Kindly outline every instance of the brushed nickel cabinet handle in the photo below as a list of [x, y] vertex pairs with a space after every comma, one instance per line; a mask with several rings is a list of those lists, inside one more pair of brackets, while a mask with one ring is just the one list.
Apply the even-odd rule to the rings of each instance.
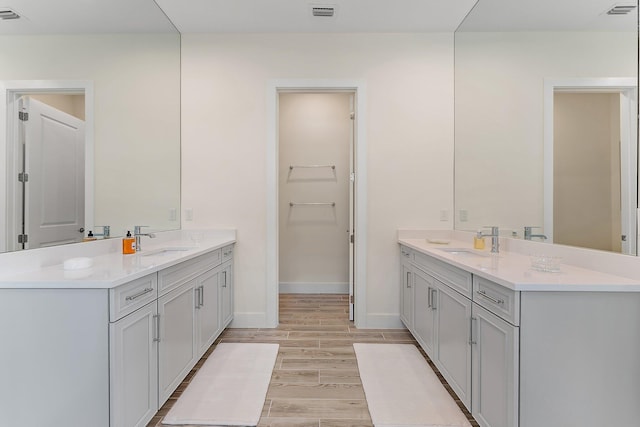
[[153, 341], [156, 342], [160, 342], [160, 314], [155, 314], [157, 315], [153, 315], [154, 322], [154, 326], [153, 337], [154, 335]]
[[145, 289], [138, 293], [134, 295], [128, 296], [124, 299], [127, 301], [132, 301], [139, 297], [140, 297], [154, 290], [153, 288], [145, 288]]
[[474, 333], [477, 327], [477, 318], [473, 317], [471, 317], [470, 328], [470, 335], [469, 344], [472, 345], [477, 344], [475, 337], [476, 333]]
[[504, 300], [500, 299], [496, 299], [490, 296], [483, 290], [478, 290], [476, 293], [492, 302], [496, 304], [504, 304]]

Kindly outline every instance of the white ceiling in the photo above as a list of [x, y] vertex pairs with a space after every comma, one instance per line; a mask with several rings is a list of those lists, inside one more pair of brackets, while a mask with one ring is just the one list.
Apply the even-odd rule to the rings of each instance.
[[460, 27], [460, 31], [634, 31], [637, 27], [637, 9], [628, 15], [620, 16], [607, 15], [605, 12], [616, 5], [638, 5], [638, 0], [625, 1], [607, 0], [480, 0]]
[[[634, 31], [637, 27], [637, 12], [626, 16], [609, 16], [603, 13], [616, 4], [637, 4], [637, 0], [626, 1], [602, 0], [481, 0], [473, 7], [477, 0], [212, 0], [9, 0], [0, 0], [0, 8], [8, 7], [23, 15], [20, 20], [0, 20], [0, 34], [54, 34], [175, 32], [174, 24], [182, 33], [213, 32], [408, 32], [454, 31], [469, 11], [474, 8], [459, 29], [465, 31], [534, 31], [557, 30], [571, 31], [614, 30]], [[330, 5], [336, 8], [336, 18], [312, 18], [311, 5]]]
[[22, 16], [18, 20], [0, 20], [0, 34], [61, 34], [106, 33], [145, 33], [172, 32], [176, 31], [164, 14], [152, 0], [0, 0], [0, 9], [10, 8]]
[[[180, 32], [187, 33], [218, 32], [408, 32], [454, 31], [476, 0], [329, 0], [325, 2], [316, 0], [157, 0], [158, 4], [169, 16]], [[334, 6], [336, 10], [335, 18], [313, 17], [311, 13], [311, 5], [318, 6]]]

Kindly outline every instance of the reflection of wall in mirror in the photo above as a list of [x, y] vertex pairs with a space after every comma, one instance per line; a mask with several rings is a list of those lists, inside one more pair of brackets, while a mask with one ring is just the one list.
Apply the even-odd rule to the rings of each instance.
[[621, 252], [620, 165], [620, 94], [600, 93], [555, 93], [554, 101], [554, 243], [611, 251]]
[[465, 209], [468, 213], [468, 222], [462, 222], [457, 214], [455, 228], [473, 230], [488, 224], [499, 224], [502, 229], [514, 229], [521, 235], [524, 225], [543, 225], [543, 98], [544, 78], [632, 77], [637, 75], [637, 33], [597, 32], [548, 32], [456, 33], [455, 94], [455, 186], [456, 210]]
[[[94, 225], [111, 225], [111, 236], [122, 235], [135, 224], [149, 225], [156, 229], [180, 229], [179, 214], [172, 221], [170, 212], [180, 212], [180, 37], [174, 34], [105, 34], [95, 35], [0, 36], [0, 80], [91, 80], [94, 85], [94, 108], [95, 210]], [[4, 149], [4, 139], [0, 144], [0, 149]]]
[[30, 97], [40, 101], [57, 109], [85, 121], [85, 99], [84, 95], [49, 94], [31, 94]]

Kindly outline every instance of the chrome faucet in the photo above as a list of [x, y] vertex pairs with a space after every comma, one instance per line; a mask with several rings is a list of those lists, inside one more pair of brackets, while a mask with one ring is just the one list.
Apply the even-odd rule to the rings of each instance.
[[532, 226], [525, 226], [524, 229], [524, 239], [527, 240], [532, 240], [532, 238], [541, 238], [542, 240], [546, 240], [548, 236], [541, 234], [532, 234], [532, 229], [535, 228], [540, 228], [542, 227]]
[[94, 226], [97, 227], [102, 227], [103, 229], [103, 233], [100, 234], [96, 233], [92, 234], [95, 236], [101, 236], [105, 239], [111, 238], [110, 237], [110, 226], [104, 225], [106, 226]]
[[499, 253], [499, 227], [497, 226], [486, 226], [483, 228], [490, 228], [491, 230], [491, 234], [487, 234], [483, 233], [480, 235], [483, 237], [491, 237], [492, 239], [491, 253]]
[[144, 227], [149, 227], [147, 226], [134, 226], [135, 245], [136, 251], [137, 252], [142, 250], [141, 245], [141, 236], [147, 236], [151, 238], [156, 238], [155, 234], [151, 233], [141, 233], [141, 228]]

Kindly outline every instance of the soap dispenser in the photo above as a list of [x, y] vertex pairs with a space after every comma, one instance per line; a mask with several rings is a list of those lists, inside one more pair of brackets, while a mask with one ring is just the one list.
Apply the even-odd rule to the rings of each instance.
[[125, 254], [132, 254], [136, 253], [135, 237], [131, 235], [130, 231], [127, 231], [127, 235], [123, 238], [122, 243], [122, 253]]
[[83, 238], [83, 242], [93, 241], [97, 240], [97, 239], [92, 232], [92, 230], [90, 230], [87, 235], [87, 236]]
[[474, 249], [483, 250], [485, 247], [485, 243], [483, 235], [481, 230], [478, 230], [476, 236], [474, 236]]

